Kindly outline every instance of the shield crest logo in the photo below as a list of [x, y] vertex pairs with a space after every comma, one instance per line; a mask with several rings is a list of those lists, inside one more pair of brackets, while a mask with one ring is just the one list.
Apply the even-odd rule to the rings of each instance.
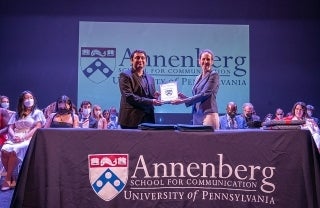
[[104, 81], [110, 77], [114, 71], [116, 64], [116, 48], [85, 47], [81, 47], [80, 66], [84, 76], [93, 82], [97, 84], [98, 84]]
[[101, 198], [106, 201], [110, 201], [120, 193], [124, 188], [128, 180], [128, 172], [129, 166], [128, 162], [129, 157], [128, 154], [88, 154], [89, 172], [89, 177], [90, 183], [95, 193]]

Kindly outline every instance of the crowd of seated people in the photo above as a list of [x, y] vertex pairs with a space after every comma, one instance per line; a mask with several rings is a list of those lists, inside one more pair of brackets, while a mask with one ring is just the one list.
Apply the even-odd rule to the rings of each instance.
[[7, 139], [4, 143], [1, 149], [1, 161], [6, 171], [5, 180], [1, 186], [1, 190], [4, 191], [11, 189], [15, 187], [17, 178], [12, 174], [19, 164], [23, 160], [29, 145], [31, 139], [33, 135], [37, 129], [43, 127], [45, 122], [45, 118], [43, 112], [37, 108], [37, 102], [35, 97], [32, 92], [28, 91], [23, 91], [20, 95], [18, 101], [17, 111], [11, 116], [7, 124], [8, 125], [7, 134]]
[[[103, 110], [100, 105], [96, 104], [93, 105], [88, 99], [81, 102], [79, 110], [69, 97], [64, 94], [41, 111], [37, 106], [37, 101], [35, 95], [29, 91], [23, 91], [18, 98], [18, 105], [16, 111], [10, 110], [9, 99], [7, 96], [0, 96], [0, 139], [1, 159], [0, 168], [1, 172], [5, 178], [1, 188], [2, 192], [15, 187], [17, 179], [13, 172], [23, 160], [32, 137], [38, 128], [85, 128], [108, 129], [115, 129], [119, 128], [118, 121], [118, 114], [117, 109], [113, 106]], [[243, 103], [242, 108], [242, 112], [238, 114], [237, 104], [234, 102], [228, 102], [226, 106], [226, 112], [219, 117], [220, 121], [220, 129], [237, 129], [260, 128], [263, 121], [269, 120], [304, 120], [305, 124], [300, 128], [309, 130], [311, 133], [320, 152], [320, 134], [318, 125], [319, 119], [313, 116], [314, 106], [305, 104], [304, 102], [299, 102], [295, 103], [291, 111], [286, 115], [282, 108], [277, 108], [274, 114], [268, 114], [262, 122], [261, 118], [256, 113], [252, 103]]]
[[[83, 101], [80, 106], [79, 113], [76, 106], [67, 95], [63, 95], [55, 101], [42, 110], [37, 107], [37, 100], [34, 94], [29, 91], [23, 91], [18, 98], [18, 104], [16, 112], [9, 109], [9, 98], [6, 96], [0, 96], [0, 141], [1, 157], [0, 168], [1, 174], [4, 178], [4, 181], [1, 185], [1, 192], [15, 188], [17, 177], [14, 173], [23, 160], [29, 145], [30, 141], [37, 129], [42, 128], [87, 128], [108, 129], [110, 125], [109, 125], [112, 119], [114, 124], [117, 122], [117, 111], [115, 107], [110, 108], [103, 111], [99, 105], [92, 105], [90, 101]], [[113, 125], [111, 129], [118, 129], [117, 125]]]

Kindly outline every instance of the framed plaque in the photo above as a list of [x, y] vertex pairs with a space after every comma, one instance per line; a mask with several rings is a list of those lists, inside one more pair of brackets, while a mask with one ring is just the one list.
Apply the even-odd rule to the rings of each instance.
[[169, 82], [171, 83], [162, 84], [160, 85], [161, 101], [163, 103], [170, 103], [170, 101], [177, 99], [178, 99], [178, 95], [177, 82]]

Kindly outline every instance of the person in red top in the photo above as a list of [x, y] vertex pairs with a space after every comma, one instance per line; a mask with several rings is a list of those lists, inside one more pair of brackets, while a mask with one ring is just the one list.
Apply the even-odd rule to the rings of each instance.
[[0, 108], [0, 150], [1, 148], [6, 140], [7, 140], [8, 127], [9, 115], [7, 110], [2, 108]]
[[[8, 127], [9, 115], [8, 110], [4, 109], [5, 108], [0, 108], [0, 151], [2, 147], [7, 140]], [[1, 178], [2, 174], [6, 172], [3, 165], [1, 161], [0, 162], [0, 176]]]

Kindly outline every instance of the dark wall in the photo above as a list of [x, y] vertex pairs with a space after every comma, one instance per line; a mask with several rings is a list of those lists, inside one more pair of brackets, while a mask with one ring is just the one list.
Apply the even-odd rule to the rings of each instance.
[[[246, 24], [250, 26], [250, 67], [251, 73], [250, 96], [258, 114], [263, 117], [269, 112], [273, 113], [277, 107], [282, 107], [287, 113], [296, 101], [304, 101], [312, 104], [317, 108], [315, 113], [320, 118], [319, 79], [320, 72], [319, 68], [320, 30], [320, 12], [319, 1], [308, 0], [300, 4], [285, 0], [281, 1], [266, 0], [262, 1], [249, 0], [239, 1], [216, 1], [212, 0], [191, 2], [185, 1], [111, 1], [93, 0], [89, 1], [44, 2], [20, 3], [9, 1], [1, 1], [0, 32], [0, 55], [1, 59], [0, 94], [8, 95], [11, 100], [11, 108], [15, 108], [17, 97], [22, 91], [27, 89], [33, 91], [38, 99], [39, 107], [43, 108], [62, 94], [68, 94], [75, 102], [77, 98], [78, 42], [78, 23], [85, 20], [98, 21], [156, 22], [197, 23], [228, 24]], [[173, 118], [169, 115], [160, 115], [164, 122], [169, 123], [184, 122], [189, 119], [189, 115], [183, 115]]]

